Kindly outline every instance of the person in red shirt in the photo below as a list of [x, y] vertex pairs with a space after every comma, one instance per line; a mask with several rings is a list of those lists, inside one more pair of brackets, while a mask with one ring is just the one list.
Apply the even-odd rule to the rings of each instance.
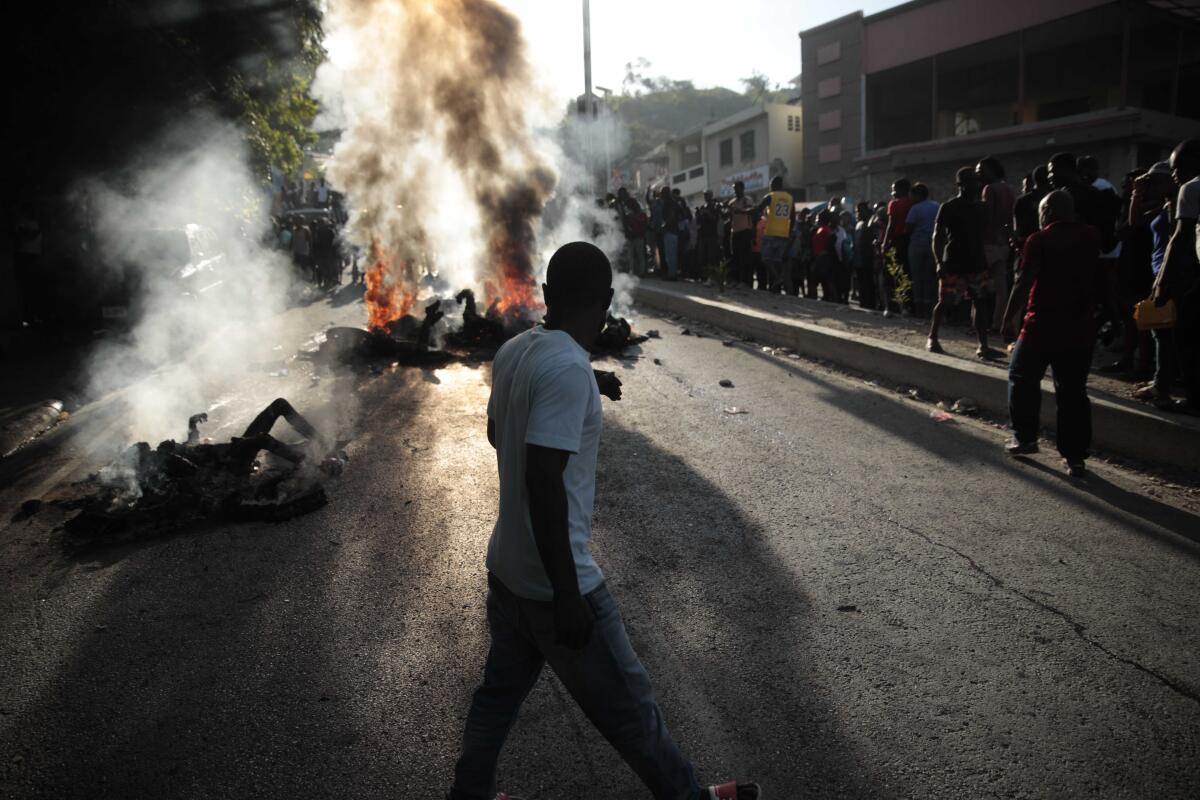
[[832, 302], [838, 299], [835, 280], [839, 263], [836, 245], [836, 231], [837, 219], [833, 211], [824, 208], [818, 215], [817, 222], [818, 226], [812, 237], [812, 249], [814, 261], [813, 275], [820, 285], [823, 300]]
[[1091, 411], [1086, 389], [1094, 341], [1093, 313], [1102, 288], [1100, 233], [1092, 226], [1076, 220], [1073, 197], [1063, 189], [1049, 193], [1038, 206], [1041, 230], [1032, 234], [1025, 242], [1022, 271], [1005, 313], [1004, 336], [1009, 341], [1015, 328], [1013, 317], [1023, 294], [1029, 295], [1026, 310], [1009, 366], [1009, 407], [1013, 436], [1005, 448], [1012, 456], [1036, 453], [1041, 397], [1041, 382], [1048, 366], [1053, 369], [1057, 414], [1057, 446], [1071, 476], [1082, 476], [1091, 441]]
[[909, 212], [914, 204], [914, 199], [910, 196], [911, 184], [908, 179], [901, 178], [892, 185], [892, 199], [888, 202], [886, 214], [887, 220], [879, 250], [881, 254], [886, 254], [888, 250], [895, 249], [897, 261], [902, 267], [906, 275], [910, 275], [910, 269], [908, 256], [910, 237], [907, 221]]

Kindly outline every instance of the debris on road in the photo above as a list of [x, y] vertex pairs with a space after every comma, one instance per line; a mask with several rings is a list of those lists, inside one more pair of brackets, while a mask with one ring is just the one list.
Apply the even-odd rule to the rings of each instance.
[[639, 335], [634, 333], [631, 325], [626, 319], [617, 317], [610, 314], [607, 318], [606, 325], [597, 338], [591, 350], [594, 355], [621, 355], [627, 348], [647, 341], [649, 335]]
[[719, 386], [726, 388], [733, 388], [734, 386], [733, 382], [729, 378], [719, 380]]
[[[341, 474], [348, 459], [340, 443], [331, 445], [283, 398], [275, 400], [252, 421], [243, 435], [223, 444], [200, 439], [199, 425], [207, 421], [207, 413], [195, 414], [189, 420], [187, 441], [166, 440], [153, 449], [143, 441], [126, 449], [118, 459], [81, 483], [90, 493], [61, 503], [65, 508], [80, 510], [64, 527], [73, 543], [109, 543], [169, 532], [200, 524], [236, 521], [282, 521], [317, 509], [328, 503], [323, 485], [328, 478]], [[278, 440], [268, 432], [281, 416], [306, 440], [294, 445]]]
[[749, 414], [748, 410], [744, 408], [735, 406], [730, 406], [723, 409], [724, 413], [730, 415]]
[[681, 328], [680, 333], [683, 336], [691, 336], [692, 334], [691, 330], [685, 327], [686, 328]]
[[955, 401], [951, 407], [951, 411], [958, 414], [971, 415], [975, 414], [979, 412], [979, 406], [977, 402], [970, 398], [963, 397]]
[[660, 339], [661, 335], [657, 329], [653, 329], [646, 332], [646, 337], [652, 339]]
[[945, 422], [954, 420], [954, 415], [940, 410], [935, 410], [930, 412], [930, 418], [937, 422]]
[[726, 347], [731, 347], [735, 345], [735, 342], [732, 340], [723, 340], [722, 345]]
[[837, 612], [858, 612], [859, 608], [855, 605], [851, 604], [847, 604], [843, 605], [839, 605], [837, 608]]

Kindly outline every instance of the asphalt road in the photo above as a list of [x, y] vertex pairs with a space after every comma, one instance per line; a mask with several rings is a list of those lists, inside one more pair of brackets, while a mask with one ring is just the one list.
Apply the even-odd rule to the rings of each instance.
[[[756, 779], [773, 798], [1196, 797], [1200, 792], [1200, 516], [1145, 493], [1143, 477], [1101, 464], [1086, 481], [1069, 480], [1049, 453], [1018, 463], [1001, 454], [1002, 432], [973, 419], [934, 420], [928, 406], [820, 367], [712, 337], [680, 336], [678, 324], [644, 317], [640, 325], [663, 332], [634, 359], [613, 363], [625, 383], [625, 399], [606, 404], [593, 545], [674, 733], [705, 779]], [[485, 434], [486, 365], [433, 370], [398, 369], [313, 381], [300, 372], [289, 376], [288, 395], [353, 431], [348, 470], [331, 488], [329, 506], [288, 523], [229, 526], [83, 554], [63, 552], [53, 507], [0, 531], [6, 590], [0, 600], [0, 796], [47, 798], [439, 798], [449, 779], [466, 708], [485, 655], [483, 556], [496, 499], [495, 465]], [[633, 798], [646, 793], [548, 674], [531, 694], [502, 759], [501, 786], [526, 798]], [[81, 468], [87, 444], [64, 436], [6, 476], [0, 503], [6, 522], [21, 494]], [[226, 393], [227, 425], [235, 426], [278, 387], [260, 376]], [[297, 312], [288, 348], [348, 307]]]

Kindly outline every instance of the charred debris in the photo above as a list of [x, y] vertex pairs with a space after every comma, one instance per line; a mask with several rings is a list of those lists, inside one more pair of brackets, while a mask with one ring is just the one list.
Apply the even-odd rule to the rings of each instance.
[[[323, 485], [342, 471], [348, 459], [340, 443], [329, 443], [282, 397], [263, 410], [241, 436], [219, 444], [200, 438], [199, 425], [208, 420], [206, 413], [191, 416], [186, 441], [167, 440], [154, 447], [143, 441], [130, 446], [113, 462], [78, 485], [85, 494], [61, 505], [80, 512], [64, 524], [69, 543], [81, 546], [107, 544], [143, 539], [181, 530], [238, 521], [282, 521], [317, 510], [329, 502]], [[268, 433], [280, 416], [305, 438], [297, 443], [284, 442]]]
[[[462, 311], [462, 326], [442, 336], [442, 348], [434, 347], [434, 327], [444, 318], [443, 301], [436, 300], [426, 307], [422, 319], [405, 315], [389, 322], [380, 330], [351, 327], [333, 327], [326, 331], [325, 340], [310, 356], [319, 361], [352, 365], [368, 365], [380, 361], [388, 361], [402, 366], [439, 367], [454, 361], [490, 361], [503, 342], [538, 324], [532, 320], [509, 318], [499, 310], [499, 301], [495, 302], [481, 314], [471, 289], [464, 289], [453, 298]], [[593, 355], [620, 357], [626, 354], [626, 349], [646, 341], [647, 336], [636, 334], [627, 320], [610, 315], [592, 350]]]

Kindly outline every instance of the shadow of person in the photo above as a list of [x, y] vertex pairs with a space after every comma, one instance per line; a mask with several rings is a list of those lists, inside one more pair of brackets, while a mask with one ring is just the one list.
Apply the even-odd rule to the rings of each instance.
[[[1090, 469], [1083, 478], [1072, 478], [1063, 471], [1050, 467], [1035, 460], [1022, 458], [1018, 461], [1027, 465], [1128, 514], [1151, 523], [1179, 537], [1200, 545], [1200, 517], [1187, 511], [1130, 491], [1115, 484]], [[1178, 546], [1179, 542], [1163, 535], [1164, 542]]]

